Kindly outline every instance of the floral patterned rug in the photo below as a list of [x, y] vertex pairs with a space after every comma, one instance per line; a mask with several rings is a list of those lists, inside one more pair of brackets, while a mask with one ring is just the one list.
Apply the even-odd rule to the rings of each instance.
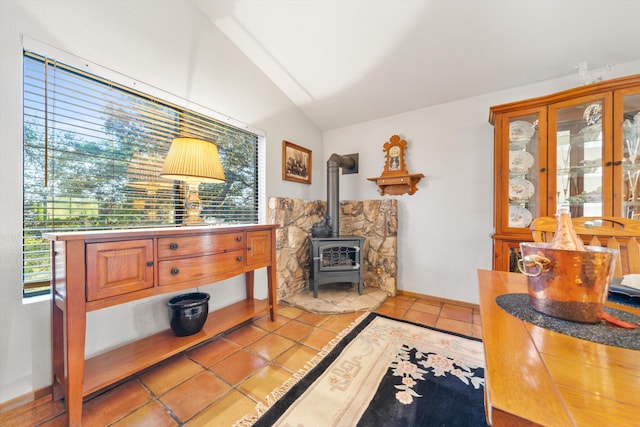
[[308, 366], [267, 398], [268, 406], [259, 405], [255, 414], [238, 421], [237, 426], [438, 426], [486, 426], [484, 407], [484, 354], [481, 340], [414, 324], [373, 313], [367, 313], [344, 331], [310, 362]]

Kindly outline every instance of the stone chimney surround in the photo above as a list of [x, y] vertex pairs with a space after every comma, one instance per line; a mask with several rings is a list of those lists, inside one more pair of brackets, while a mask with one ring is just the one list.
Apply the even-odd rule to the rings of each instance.
[[[343, 201], [339, 203], [340, 217], [340, 235], [349, 235], [365, 237], [364, 252], [364, 287], [374, 287], [382, 289], [390, 296], [395, 296], [397, 291], [397, 199], [380, 199], [360, 201]], [[277, 274], [277, 298], [284, 298], [308, 286], [309, 282], [310, 260], [309, 239], [312, 225], [322, 220], [326, 216], [327, 205], [326, 201], [305, 201], [300, 199], [273, 197], [268, 199], [268, 221], [273, 224], [279, 224], [276, 234]]]

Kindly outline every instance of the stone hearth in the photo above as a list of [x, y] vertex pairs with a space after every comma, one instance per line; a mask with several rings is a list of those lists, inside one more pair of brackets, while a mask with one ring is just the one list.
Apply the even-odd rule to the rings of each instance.
[[[363, 284], [365, 288], [378, 288], [390, 296], [395, 296], [397, 291], [397, 199], [383, 199], [379, 200], [353, 201], [340, 201], [340, 236], [351, 235], [365, 237], [364, 253]], [[268, 200], [268, 213], [269, 223], [281, 225], [276, 231], [277, 273], [277, 299], [283, 299], [308, 287], [310, 266], [309, 241], [312, 225], [322, 220], [326, 211], [326, 201], [305, 201], [298, 199], [273, 197]]]
[[322, 286], [317, 298], [313, 298], [313, 292], [308, 289], [303, 289], [280, 300], [282, 303], [300, 308], [310, 312], [322, 314], [334, 314], [347, 313], [361, 311], [372, 311], [378, 308], [386, 299], [388, 295], [387, 293], [378, 288], [365, 287], [362, 295], [358, 295], [357, 285], [353, 285], [346, 283], [331, 283]]

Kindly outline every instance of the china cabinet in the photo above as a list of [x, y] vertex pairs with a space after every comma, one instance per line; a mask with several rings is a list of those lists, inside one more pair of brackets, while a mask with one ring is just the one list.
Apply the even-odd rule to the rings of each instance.
[[533, 217], [554, 215], [558, 207], [569, 206], [572, 217], [591, 216], [617, 216], [640, 220], [640, 74], [587, 85], [545, 96], [491, 107], [488, 121], [494, 126], [494, 254], [493, 269], [515, 272], [520, 242], [533, 240], [529, 227]]

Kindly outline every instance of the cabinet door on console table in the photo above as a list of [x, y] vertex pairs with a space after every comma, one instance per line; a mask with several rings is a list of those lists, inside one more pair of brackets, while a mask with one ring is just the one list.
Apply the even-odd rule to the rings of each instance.
[[92, 243], [86, 245], [87, 259], [87, 300], [92, 301], [113, 296], [120, 295], [153, 287], [153, 240], [148, 238], [143, 240], [135, 240], [114, 242]]
[[246, 263], [247, 266], [251, 266], [252, 268], [256, 268], [261, 265], [263, 266], [267, 266], [271, 264], [271, 231], [266, 230], [264, 231], [253, 231], [247, 232]]

